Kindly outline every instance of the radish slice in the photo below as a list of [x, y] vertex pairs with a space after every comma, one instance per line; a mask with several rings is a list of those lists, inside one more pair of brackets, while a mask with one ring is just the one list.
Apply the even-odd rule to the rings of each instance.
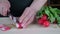
[[3, 24], [0, 24], [0, 30], [5, 31], [12, 29], [11, 28]]
[[0, 28], [4, 27], [5, 25], [4, 24], [0, 24]]
[[16, 23], [16, 27], [19, 29], [22, 29], [23, 27], [22, 28], [21, 23]]
[[10, 27], [6, 26], [7, 27], [2, 27], [1, 29], [2, 31], [6, 31], [12, 29]]

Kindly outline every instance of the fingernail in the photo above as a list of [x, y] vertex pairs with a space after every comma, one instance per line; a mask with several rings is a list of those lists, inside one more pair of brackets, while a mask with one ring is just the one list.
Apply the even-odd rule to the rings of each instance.
[[3, 16], [6, 16], [4, 13]]

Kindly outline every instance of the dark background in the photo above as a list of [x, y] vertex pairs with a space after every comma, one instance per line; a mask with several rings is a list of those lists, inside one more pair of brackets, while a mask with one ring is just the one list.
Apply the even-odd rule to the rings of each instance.
[[50, 6], [52, 6], [52, 7], [60, 9], [60, 0], [48, 0], [47, 4]]
[[[60, 0], [48, 0], [47, 3], [47, 5], [52, 6], [52, 7], [60, 9]], [[7, 16], [2, 16], [0, 13], [0, 17], [9, 17]]]

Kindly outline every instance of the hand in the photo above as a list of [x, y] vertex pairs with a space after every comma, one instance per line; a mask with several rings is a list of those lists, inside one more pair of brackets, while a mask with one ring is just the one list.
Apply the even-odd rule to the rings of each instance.
[[26, 8], [24, 12], [20, 18], [19, 17], [19, 22], [20, 22], [22, 27], [25, 28], [31, 23], [32, 23], [33, 20], [36, 13], [34, 10], [29, 7], [27, 8]]
[[[3, 2], [1, 2], [0, 5], [0, 13], [1, 15], [6, 16], [7, 14], [7, 12], [11, 11], [9, 10], [10, 8], [10, 3], [7, 1]], [[3, 0], [3, 1], [4, 1], [5, 0]]]

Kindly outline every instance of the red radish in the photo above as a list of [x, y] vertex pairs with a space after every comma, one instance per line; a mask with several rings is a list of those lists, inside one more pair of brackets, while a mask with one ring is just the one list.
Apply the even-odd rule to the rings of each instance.
[[4, 31], [10, 30], [11, 28], [7, 26], [3, 27], [2, 26], [1, 30]]
[[46, 20], [47, 20], [47, 16], [48, 15], [44, 14], [43, 15], [41, 18], [41, 19]]
[[44, 15], [42, 17], [38, 19], [38, 24], [42, 25], [46, 27], [48, 27], [50, 22], [46, 20], [48, 20], [48, 18], [46, 14], [42, 14]]
[[0, 24], [0, 28], [4, 27], [5, 25], [4, 24]]
[[16, 27], [19, 29], [23, 28], [21, 25], [21, 23], [16, 23]]
[[0, 24], [0, 29], [3, 31], [11, 30], [9, 29], [11, 28], [3, 24]]
[[49, 21], [45, 21], [43, 24], [43, 26], [48, 27], [50, 22]]
[[38, 24], [42, 25], [44, 21], [43, 19], [39, 19], [38, 22]]

